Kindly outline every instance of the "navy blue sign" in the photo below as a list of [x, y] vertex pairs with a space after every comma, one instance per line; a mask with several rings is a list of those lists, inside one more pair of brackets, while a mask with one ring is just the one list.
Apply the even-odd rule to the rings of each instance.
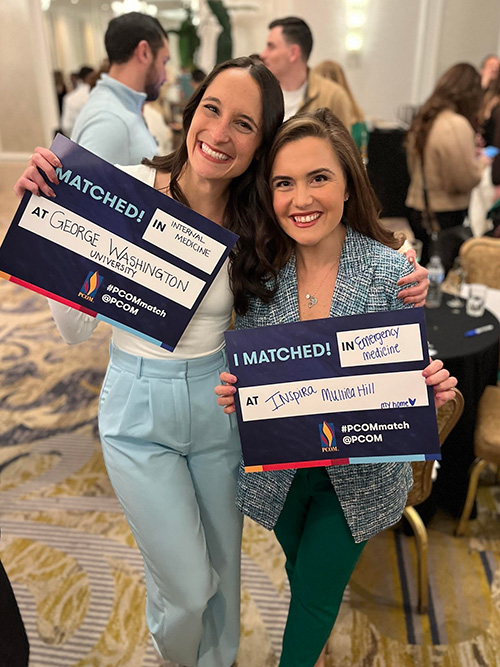
[[440, 458], [433, 392], [425, 383], [421, 372], [428, 364], [427, 341], [423, 308], [394, 311], [318, 320], [236, 331], [226, 332], [227, 350], [231, 372], [237, 376], [236, 407], [246, 472], [339, 464], [431, 460]]
[[208, 289], [227, 258], [237, 239], [236, 235], [106, 162], [59, 134], [50, 147], [64, 165], [57, 170], [60, 184], [51, 186], [56, 194], [55, 199], [25, 194], [0, 249], [0, 276], [8, 279], [138, 335], [169, 350], [173, 350]]

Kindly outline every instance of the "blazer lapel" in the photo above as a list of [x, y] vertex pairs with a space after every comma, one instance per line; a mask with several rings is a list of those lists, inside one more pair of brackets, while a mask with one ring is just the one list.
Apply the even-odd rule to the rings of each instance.
[[373, 279], [373, 267], [370, 263], [369, 256], [364, 247], [364, 238], [352, 230], [350, 226], [346, 224], [346, 234], [335, 285], [330, 312], [333, 317], [359, 314], [364, 312], [369, 295]]
[[299, 313], [297, 284], [295, 254], [292, 256], [280, 273], [278, 278], [279, 284], [278, 292], [272, 302], [269, 314], [270, 319], [269, 324], [282, 324], [299, 321]]

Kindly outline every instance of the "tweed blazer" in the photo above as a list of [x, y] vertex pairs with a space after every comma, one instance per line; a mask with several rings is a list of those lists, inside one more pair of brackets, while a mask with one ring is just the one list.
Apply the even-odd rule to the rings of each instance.
[[[396, 296], [400, 288], [396, 286], [398, 280], [413, 270], [404, 256], [389, 248], [356, 232], [348, 225], [330, 310], [331, 317], [407, 308]], [[326, 468], [338, 497], [351, 532], [356, 542], [365, 540], [397, 522], [401, 517], [408, 493], [413, 483], [410, 463], [378, 463], [334, 466]], [[242, 465], [239, 472], [237, 496], [237, 505], [240, 510], [268, 529], [273, 529], [280, 514], [296, 470], [269, 471], [258, 473], [245, 473]], [[271, 304], [266, 304], [255, 298], [251, 300], [248, 312], [236, 318], [235, 328], [240, 329], [293, 322], [299, 320], [295, 258], [293, 256], [278, 276], [278, 290]]]

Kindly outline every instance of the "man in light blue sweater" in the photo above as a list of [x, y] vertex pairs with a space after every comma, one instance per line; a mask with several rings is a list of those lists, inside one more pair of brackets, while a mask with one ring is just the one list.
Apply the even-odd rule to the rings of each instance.
[[169, 49], [167, 35], [157, 19], [137, 12], [131, 12], [111, 20], [105, 35], [105, 44], [110, 66], [109, 74], [102, 75], [78, 117], [71, 136], [72, 140], [113, 164], [127, 165], [139, 164], [144, 157], [152, 158], [158, 151], [157, 144], [147, 127], [142, 114], [143, 102], [157, 99], [160, 88], [166, 79], [165, 66], [169, 58]]

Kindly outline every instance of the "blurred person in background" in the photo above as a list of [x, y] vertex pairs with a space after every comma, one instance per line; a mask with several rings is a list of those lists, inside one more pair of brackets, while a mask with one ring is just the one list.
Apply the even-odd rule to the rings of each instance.
[[192, 71], [192, 81], [191, 83], [193, 90], [197, 90], [197, 89], [201, 84], [205, 78], [206, 74], [202, 69], [196, 68]]
[[71, 72], [69, 75], [70, 82], [70, 86], [69, 90], [73, 90], [76, 88], [78, 81], [78, 72]]
[[0, 560], [0, 667], [27, 667], [29, 658], [29, 643], [13, 590], [4, 567]]
[[500, 60], [496, 54], [489, 54], [482, 60], [479, 71], [481, 78], [481, 86], [483, 91], [487, 91], [492, 82], [496, 79], [499, 72]]
[[158, 145], [158, 150], [160, 155], [165, 155], [169, 153], [173, 150], [173, 132], [164, 113], [165, 104], [164, 99], [166, 93], [164, 85], [157, 100], [146, 102], [143, 108], [143, 113], [146, 124], [149, 130], [155, 139]]
[[333, 81], [342, 86], [348, 96], [351, 107], [350, 111], [351, 115], [352, 123], [350, 130], [353, 138], [366, 164], [367, 158], [367, 151], [369, 134], [364, 115], [353, 94], [347, 80], [343, 69], [338, 62], [330, 60], [325, 60], [314, 68], [314, 72], [325, 78]]
[[187, 67], [182, 67], [180, 73], [177, 78], [177, 83], [179, 87], [180, 97], [181, 95], [181, 101], [185, 103], [191, 96], [193, 88], [192, 87], [192, 75], [191, 70]]
[[137, 164], [145, 157], [150, 158], [158, 153], [157, 143], [145, 123], [142, 113], [144, 102], [157, 99], [161, 87], [166, 79], [165, 66], [169, 58], [168, 36], [157, 19], [137, 12], [131, 12], [110, 20], [105, 36], [105, 45], [110, 65], [108, 74], [102, 74], [76, 121], [71, 139], [111, 163], [124, 165]]
[[103, 74], [108, 74], [110, 67], [109, 61], [106, 57], [102, 62], [99, 68], [95, 69], [92, 74], [88, 76], [88, 81], [91, 91], [95, 87], [97, 83]]
[[[458, 232], [466, 217], [472, 189], [480, 182], [483, 169], [490, 161], [485, 155], [477, 155], [475, 140], [479, 112], [482, 96], [480, 75], [471, 64], [459, 63], [448, 69], [439, 79], [433, 92], [420, 109], [410, 128], [407, 143], [407, 157], [411, 180], [408, 190], [406, 204], [409, 208], [409, 222], [416, 238], [423, 242], [422, 261], [424, 265], [430, 257], [432, 232], [439, 235], [438, 247], [431, 250], [433, 254], [438, 250], [446, 270], [450, 269], [462, 240]], [[428, 208], [433, 214], [439, 229], [433, 230], [424, 225], [426, 206], [424, 188], [427, 194]], [[447, 231], [452, 228], [457, 228], [456, 238]]]
[[309, 68], [307, 64], [313, 45], [313, 38], [310, 28], [302, 19], [295, 17], [285, 17], [271, 22], [268, 27], [270, 31], [267, 38], [266, 47], [260, 54], [260, 58], [279, 81], [284, 96], [286, 120], [300, 111], [313, 111], [326, 106], [350, 129], [352, 122], [350, 110], [351, 106], [347, 93], [339, 84], [324, 78]]
[[67, 92], [67, 88], [65, 83], [63, 74], [61, 70], [53, 70], [54, 81], [58, 102], [59, 114], [61, 117], [62, 109], [63, 99]]
[[[500, 149], [500, 74], [498, 74], [489, 87], [484, 96], [480, 114], [481, 128], [481, 135], [484, 146], [493, 146]], [[500, 185], [500, 153], [493, 158], [491, 176], [493, 185]], [[497, 195], [500, 196], [500, 191]]]
[[94, 71], [92, 67], [86, 66], [82, 66], [78, 72], [76, 85], [74, 89], [65, 95], [62, 104], [61, 126], [63, 131], [66, 136], [70, 137], [76, 120], [81, 110], [88, 100], [90, 93], [90, 81]]

